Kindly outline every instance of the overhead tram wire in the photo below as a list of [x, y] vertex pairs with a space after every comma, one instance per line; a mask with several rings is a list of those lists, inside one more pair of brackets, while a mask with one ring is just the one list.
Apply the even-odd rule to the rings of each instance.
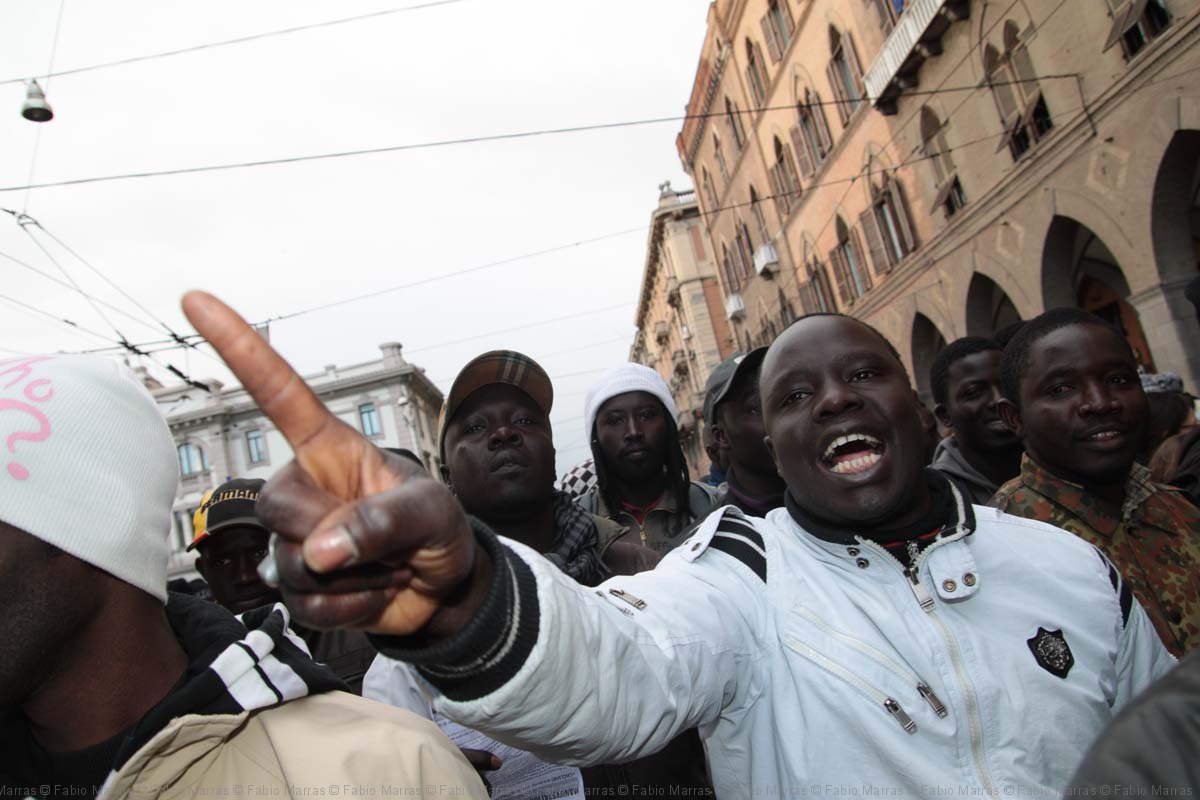
[[[31, 224], [35, 226], [83, 265], [99, 277], [112, 288], [165, 331], [172, 341], [176, 342], [183, 346], [195, 349], [195, 345], [187, 341], [177, 333], [165, 322], [127, 292], [55, 234], [46, 228], [36, 219]], [[204, 351], [197, 351], [216, 361], [216, 357]]]
[[[584, 132], [619, 129], [726, 116], [725, 111], [711, 111], [703, 114], [679, 115], [632, 120], [473, 136], [424, 142], [237, 162], [165, 169], [68, 179], [16, 186], [0, 187], [0, 192], [9, 192], [81, 185], [115, 181], [174, 176], [282, 165], [399, 152], [500, 141], [507, 141]], [[929, 95], [978, 90], [977, 85], [924, 91], [916, 90], [910, 94]], [[770, 111], [795, 110], [794, 103], [784, 106], [771, 106], [736, 111], [739, 116]], [[1076, 79], [1077, 73], [1040, 76], [1037, 80]], [[1004, 85], [1030, 82], [1025, 79], [1005, 82], [996, 82], [990, 85]], [[837, 100], [823, 100], [813, 105], [834, 105], [844, 102]], [[862, 102], [871, 102], [869, 98], [864, 98]]]
[[[45, 74], [32, 77], [42, 80], [78, 74], [212, 49], [322, 28], [402, 13], [467, 2], [467, 0], [433, 0], [427, 2], [314, 23], [279, 29], [165, 51], [120, 59], [55, 72], [52, 68]], [[27, 76], [0, 80], [0, 86], [26, 82]]]
[[[382, 290], [292, 312], [273, 316], [252, 324], [259, 326], [278, 321], [289, 320], [331, 307], [343, 305], [407, 286], [407, 285]], [[994, 139], [1007, 132], [991, 134], [961, 143], [936, 153], [925, 154], [894, 164], [896, 168], [922, 162]], [[516, 327], [491, 332], [475, 337], [436, 344], [430, 347], [446, 346], [498, 333], [504, 333], [553, 322], [627, 306], [622, 304], [604, 308]], [[498, 262], [471, 267], [420, 281], [422, 283], [446, 279], [519, 260], [527, 256], [514, 256]], [[845, 184], [854, 184], [857, 180], [870, 174], [868, 169], [855, 174], [808, 185], [802, 191], [807, 192], [819, 188]], [[645, 231], [648, 226], [642, 225], [635, 229], [628, 229], [566, 245], [556, 249], [565, 249], [589, 242], [594, 242], [635, 231]], [[177, 349], [181, 346], [168, 338], [139, 344], [140, 348], [166, 345], [160, 349], [149, 351], [154, 353]], [[726, 205], [706, 213], [716, 213], [752, 206], [753, 202], [745, 201]], [[757, 202], [762, 202], [784, 196], [780, 193], [760, 197]], [[180, 337], [190, 342], [201, 338], [198, 334], [186, 334]], [[539, 255], [553, 250], [541, 250], [526, 255]], [[103, 352], [110, 348], [104, 348], [93, 352]]]
[[[53, 72], [60, 36], [66, 0], [59, 0], [59, 6], [48, 63], [47, 72]], [[40, 147], [43, 125], [37, 124], [36, 128], [27, 179], [27, 184], [33, 184]], [[26, 190], [22, 205], [22, 213], [28, 212], [29, 201], [32, 190]], [[49, 78], [45, 78], [44, 91], [48, 91], [50, 86]]]

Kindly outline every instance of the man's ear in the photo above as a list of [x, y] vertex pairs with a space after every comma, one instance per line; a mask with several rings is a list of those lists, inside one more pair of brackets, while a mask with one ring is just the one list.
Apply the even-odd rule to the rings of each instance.
[[442, 481], [449, 489], [454, 494], [454, 490], [452, 482], [450, 478], [450, 472], [448, 466], [443, 464], [439, 466], [439, 473]]
[[727, 450], [731, 446], [728, 437], [722, 426], [715, 424], [711, 427], [713, 441], [719, 449]]
[[947, 430], [953, 430], [953, 426], [951, 422], [946, 404], [942, 403], [935, 404], [933, 412], [938, 422]]
[[997, 402], [996, 406], [998, 415], [1008, 428], [1014, 431], [1018, 437], [1023, 438], [1023, 427], [1021, 421], [1020, 412], [1016, 405], [1010, 400], [1002, 397]]

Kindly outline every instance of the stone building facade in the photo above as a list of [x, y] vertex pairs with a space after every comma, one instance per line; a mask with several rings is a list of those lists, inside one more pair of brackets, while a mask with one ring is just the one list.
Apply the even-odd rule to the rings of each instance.
[[706, 473], [709, 461], [703, 447], [701, 413], [705, 381], [713, 368], [734, 351], [724, 313], [724, 299], [716, 276], [715, 261], [693, 191], [675, 192], [667, 182], [660, 187], [659, 205], [652, 216], [646, 259], [635, 322], [637, 328], [629, 359], [654, 368], [669, 386], [677, 407], [679, 431], [684, 452], [694, 476]]
[[[192, 515], [207, 490], [233, 477], [267, 479], [292, 459], [292, 452], [286, 440], [240, 387], [225, 388], [218, 382], [209, 380], [210, 393], [186, 384], [166, 387], [148, 384], [175, 437], [181, 473], [172, 520], [170, 577], [195, 577], [192, 565], [195, 554], [184, 552], [192, 537]], [[437, 418], [443, 399], [441, 391], [424, 375], [424, 370], [404, 360], [400, 344], [384, 343], [380, 360], [345, 367], [327, 366], [322, 372], [304, 376], [304, 380], [335, 415], [382, 446], [401, 447], [418, 454], [431, 474], [438, 475]]]
[[709, 7], [708, 28], [678, 150], [695, 184], [718, 266], [731, 332], [739, 348], [767, 342], [798, 313], [834, 309], [864, 318], [883, 331], [907, 360], [921, 393], [928, 393], [928, 367], [939, 346], [960, 336], [987, 333], [1062, 304], [1086, 307], [1122, 326], [1147, 369], [1179, 372], [1190, 389], [1200, 387], [1200, 327], [1182, 289], [1197, 273], [1200, 231], [1200, 0], [718, 0]]

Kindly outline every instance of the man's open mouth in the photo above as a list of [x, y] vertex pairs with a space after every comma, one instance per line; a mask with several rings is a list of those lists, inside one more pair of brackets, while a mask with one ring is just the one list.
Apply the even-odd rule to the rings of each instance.
[[1011, 429], [1000, 419], [993, 419], [985, 422], [985, 427], [993, 432], [1002, 433], [1010, 433]]
[[822, 462], [832, 473], [846, 475], [862, 473], [872, 468], [881, 460], [885, 448], [883, 441], [871, 435], [860, 433], [853, 433], [837, 437], [827, 447], [821, 457]]

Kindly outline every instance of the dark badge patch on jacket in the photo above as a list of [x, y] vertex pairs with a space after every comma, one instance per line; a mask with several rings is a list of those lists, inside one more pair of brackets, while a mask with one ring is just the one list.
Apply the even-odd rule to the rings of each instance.
[[1073, 655], [1062, 633], [1061, 629], [1052, 631], [1039, 627], [1037, 635], [1026, 641], [1038, 664], [1052, 674], [1065, 679], [1075, 662]]

